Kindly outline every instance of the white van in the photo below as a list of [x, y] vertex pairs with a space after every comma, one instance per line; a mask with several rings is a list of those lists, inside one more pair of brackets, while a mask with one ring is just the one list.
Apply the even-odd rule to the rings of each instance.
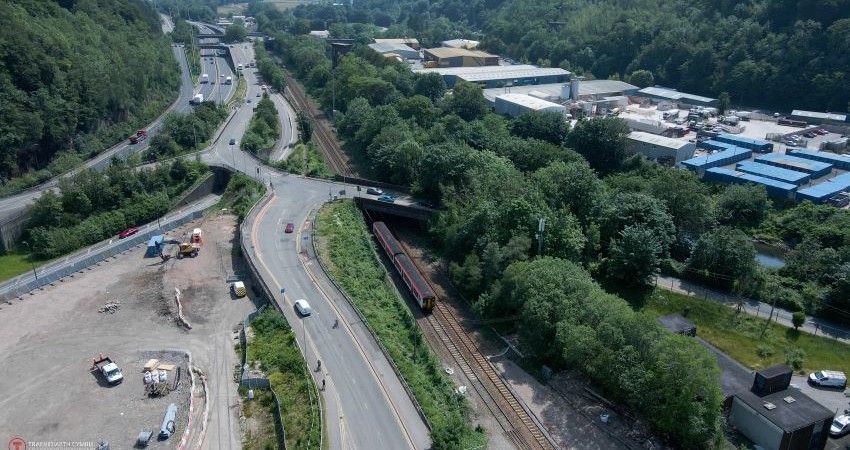
[[809, 382], [817, 386], [831, 387], [845, 389], [847, 385], [847, 380], [845, 375], [843, 372], [823, 370], [813, 373], [809, 375]]

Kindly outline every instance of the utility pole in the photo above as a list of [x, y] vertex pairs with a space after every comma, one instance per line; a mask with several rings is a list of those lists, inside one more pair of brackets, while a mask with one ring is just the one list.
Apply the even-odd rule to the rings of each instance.
[[32, 259], [32, 250], [29, 243], [25, 241], [21, 242], [27, 246], [29, 255], [28, 255], [30, 260], [35, 281], [38, 281], [38, 278], [34, 262]]

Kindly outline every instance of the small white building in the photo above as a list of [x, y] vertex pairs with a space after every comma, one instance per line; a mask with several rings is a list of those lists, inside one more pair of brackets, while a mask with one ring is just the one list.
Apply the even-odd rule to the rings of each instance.
[[565, 106], [525, 94], [515, 94], [509, 93], [500, 95], [495, 98], [495, 109], [496, 113], [515, 117], [527, 111], [550, 111], [559, 113], [565, 116], [566, 112]]
[[627, 139], [632, 152], [644, 154], [648, 159], [671, 162], [675, 164], [693, 157], [695, 150], [695, 144], [686, 141], [638, 131], [634, 131], [628, 134]]
[[442, 47], [463, 48], [471, 50], [475, 49], [479, 46], [480, 42], [478, 41], [463, 39], [451, 39], [453, 40], [442, 41], [441, 44]]

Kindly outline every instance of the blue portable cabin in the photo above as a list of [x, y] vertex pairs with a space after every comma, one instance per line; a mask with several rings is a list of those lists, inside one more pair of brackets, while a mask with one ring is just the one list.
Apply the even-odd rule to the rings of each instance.
[[787, 152], [788, 155], [830, 164], [839, 169], [846, 170], [850, 170], [850, 156], [836, 154], [828, 152], [808, 150], [796, 149]]
[[[156, 235], [152, 236], [148, 242], [145, 257], [153, 257], [158, 256], [164, 247], [165, 243], [164, 239], [164, 235]], [[157, 245], [159, 246], [157, 249]]]
[[810, 173], [812, 179], [818, 178], [826, 175], [830, 173], [832, 169], [832, 165], [826, 163], [798, 157], [791, 155], [786, 155], [775, 153], [770, 153], [755, 158], [755, 161], [760, 163], [796, 171]]
[[714, 140], [749, 149], [759, 153], [769, 153], [773, 151], [773, 144], [765, 140], [751, 138], [729, 134], [720, 134], [714, 138]]
[[810, 174], [791, 170], [752, 161], [744, 161], [737, 164], [736, 170], [754, 175], [772, 179], [783, 182], [796, 185], [798, 186], [809, 182], [811, 178]]
[[850, 173], [845, 173], [823, 182], [807, 188], [797, 191], [796, 198], [797, 201], [809, 200], [817, 204], [821, 203], [840, 192], [850, 190]]
[[730, 150], [736, 148], [737, 146], [727, 143], [718, 141], [713, 139], [709, 139], [698, 143], [698, 147], [703, 149], [712, 150], [719, 150], [723, 151], [726, 150]]
[[681, 163], [681, 165], [691, 170], [698, 171], [716, 167], [728, 165], [748, 159], [752, 156], [752, 151], [737, 147], [731, 149], [708, 155], [691, 158]]
[[731, 184], [744, 184], [751, 183], [765, 186], [767, 193], [772, 196], [786, 199], [790, 198], [792, 194], [798, 186], [764, 177], [722, 168], [711, 168], [705, 171], [704, 178], [709, 181]]

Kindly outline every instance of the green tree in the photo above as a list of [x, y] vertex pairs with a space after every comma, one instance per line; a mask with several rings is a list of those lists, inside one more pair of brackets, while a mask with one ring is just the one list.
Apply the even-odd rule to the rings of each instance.
[[675, 238], [675, 227], [664, 203], [659, 200], [644, 194], [622, 193], [615, 193], [601, 208], [599, 218], [601, 229], [601, 243], [605, 248], [628, 226], [640, 226], [652, 232], [661, 248], [662, 255], [666, 255], [667, 250]]
[[718, 112], [723, 115], [730, 108], [731, 104], [731, 98], [728, 92], [721, 92], [718, 97]]
[[309, 143], [312, 137], [313, 129], [311, 120], [307, 114], [302, 111], [298, 111], [296, 119], [298, 128], [299, 136], [299, 141], [303, 143]]
[[792, 323], [795, 330], [799, 329], [800, 326], [804, 325], [806, 318], [805, 312], [799, 311], [792, 313]]
[[764, 220], [771, 205], [764, 186], [749, 185], [730, 185], [725, 187], [718, 199], [717, 206], [718, 221], [722, 224], [743, 227], [749, 227], [756, 226]]
[[453, 279], [464, 293], [468, 295], [476, 295], [481, 291], [482, 273], [480, 260], [476, 254], [470, 253], [464, 260], [462, 264], [450, 263], [449, 270]]
[[641, 226], [626, 226], [620, 233], [618, 238], [610, 248], [607, 267], [608, 276], [627, 285], [649, 285], [653, 277], [658, 271], [662, 254], [664, 249], [653, 231]]
[[414, 87], [414, 91], [416, 94], [424, 96], [428, 98], [433, 102], [437, 102], [438, 100], [442, 99], [446, 92], [447, 88], [444, 80], [442, 76], [436, 73], [418, 74]]
[[557, 145], [562, 145], [566, 138], [569, 128], [562, 114], [555, 112], [548, 112], [528, 111], [518, 116], [511, 125], [511, 131], [513, 134], [523, 138], [533, 138], [548, 142]]
[[244, 41], [247, 35], [247, 31], [244, 26], [240, 23], [234, 23], [230, 25], [225, 29], [224, 40], [227, 43], [231, 43], [240, 42]]
[[593, 118], [579, 121], [567, 137], [567, 146], [573, 149], [586, 158], [592, 168], [602, 174], [607, 174], [618, 170], [628, 153], [626, 142], [626, 136], [630, 131], [623, 120], [616, 118]]
[[449, 111], [455, 114], [465, 120], [470, 121], [482, 118], [487, 112], [487, 104], [481, 88], [475, 84], [460, 81], [455, 85], [448, 103]]
[[643, 69], [634, 71], [630, 74], [628, 79], [629, 83], [641, 88], [649, 87], [655, 85], [655, 80], [653, 75], [651, 71]]
[[702, 272], [706, 274], [707, 279], [730, 288], [735, 280], [743, 280], [754, 277], [756, 272], [755, 251], [750, 237], [740, 230], [726, 227], [722, 227], [716, 230], [705, 233], [701, 236], [695, 245], [688, 263], [688, 268], [698, 273]]
[[581, 223], [587, 223], [595, 207], [601, 203], [605, 187], [584, 159], [580, 158], [572, 163], [556, 161], [536, 171], [533, 175], [534, 183], [543, 195], [551, 209], [568, 208]]

